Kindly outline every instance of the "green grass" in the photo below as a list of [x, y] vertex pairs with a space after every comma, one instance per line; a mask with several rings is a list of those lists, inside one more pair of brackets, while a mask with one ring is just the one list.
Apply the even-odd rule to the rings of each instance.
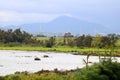
[[14, 74], [2, 77], [0, 77], [0, 80], [74, 80], [70, 77], [72, 77], [72, 74], [64, 74], [50, 73], [44, 73], [40, 74], [27, 74], [29, 75], [21, 74]]
[[37, 40], [49, 40], [49, 37], [37, 37]]
[[[82, 48], [72, 47], [65, 47], [67, 46], [61, 47], [60, 46], [58, 47], [47, 48], [45, 47], [37, 47], [25, 46], [19, 47], [21, 46], [11, 47], [5, 47], [1, 46], [0, 49], [1, 50], [22, 50], [35, 51], [47, 51], [60, 52], [67, 52], [79, 54], [86, 55], [89, 53], [91, 53], [93, 55], [98, 55], [99, 52], [101, 55], [104, 55], [104, 53], [112, 51], [109, 49], [105, 49], [91, 48], [84, 48], [80, 49]], [[120, 56], [119, 52], [120, 54], [120, 49], [116, 49], [113, 51], [117, 52], [117, 56]]]

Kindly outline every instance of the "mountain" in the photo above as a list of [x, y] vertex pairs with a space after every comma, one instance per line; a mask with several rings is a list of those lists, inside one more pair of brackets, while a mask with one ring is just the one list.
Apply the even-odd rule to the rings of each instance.
[[66, 32], [71, 32], [73, 34], [92, 34], [92, 35], [100, 33], [108, 33], [112, 30], [108, 30], [110, 29], [100, 24], [94, 23], [89, 22], [81, 20], [71, 17], [66, 16], [62, 16], [60, 17], [59, 17], [55, 19], [54, 20], [47, 23], [36, 23], [26, 24], [18, 26], [7, 26], [4, 28], [13, 28], [11, 29], [21, 28], [23, 30], [27, 31], [27, 32], [35, 34], [36, 33], [40, 33], [45, 32], [42, 34], [47, 33], [62, 33], [64, 34]]

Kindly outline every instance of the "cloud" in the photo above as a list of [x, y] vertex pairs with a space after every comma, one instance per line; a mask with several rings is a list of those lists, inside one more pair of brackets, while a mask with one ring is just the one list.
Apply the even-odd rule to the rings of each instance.
[[73, 16], [67, 13], [55, 14], [51, 14], [47, 13], [49, 14], [43, 13], [21, 13], [13, 11], [0, 11], [0, 22], [9, 23], [15, 24], [19, 24], [23, 23], [21, 24], [30, 23], [35, 23], [39, 22], [44, 23], [42, 22], [47, 22], [51, 21], [57, 17], [61, 16], [65, 16], [63, 15], [71, 17]]
[[0, 12], [0, 21], [4, 22], [15, 21], [20, 21], [20, 15], [14, 12]]
[[0, 0], [0, 22], [18, 23], [39, 22], [45, 22], [50, 21], [59, 16], [64, 15], [71, 16], [75, 16], [79, 18], [80, 19], [88, 20], [89, 21], [101, 23], [114, 24], [119, 24], [120, 14], [120, 0]]

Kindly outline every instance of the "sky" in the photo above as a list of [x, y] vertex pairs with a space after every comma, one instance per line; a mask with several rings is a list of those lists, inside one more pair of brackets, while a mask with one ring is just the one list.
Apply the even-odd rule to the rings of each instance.
[[108, 27], [119, 27], [120, 25], [120, 0], [0, 0], [0, 25], [15, 25], [31, 23], [39, 23], [37, 22], [43, 23], [51, 21], [60, 16], [68, 16], [78, 18], [78, 19], [87, 21], [101, 24]]

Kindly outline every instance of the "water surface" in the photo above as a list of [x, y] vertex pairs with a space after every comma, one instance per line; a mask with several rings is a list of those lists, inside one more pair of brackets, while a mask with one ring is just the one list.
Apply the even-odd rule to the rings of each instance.
[[[5, 50], [0, 50], [0, 75], [14, 74], [13, 73], [17, 71], [23, 72], [21, 71], [36, 72], [42, 70], [40, 69], [49, 70], [54, 70], [56, 68], [59, 70], [67, 70], [79, 68], [83, 67], [86, 65], [83, 63], [83, 59], [86, 59], [86, 56], [80, 55], [73, 55], [69, 53], [60, 53], [50, 52], [46, 52], [30, 51], [21, 51]], [[91, 56], [89, 60], [91, 62], [98, 62], [98, 57], [96, 56]], [[36, 61], [33, 59], [37, 57], [41, 59], [40, 61]], [[42, 57], [45, 55], [47, 55], [50, 57], [46, 58]]]

